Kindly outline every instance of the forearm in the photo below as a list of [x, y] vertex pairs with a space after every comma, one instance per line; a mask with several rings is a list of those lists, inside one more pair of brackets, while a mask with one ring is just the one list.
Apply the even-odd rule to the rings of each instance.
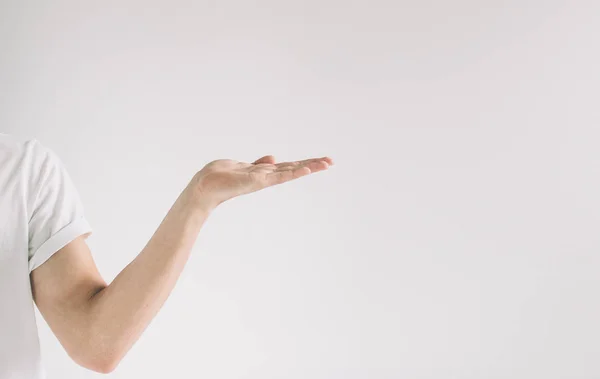
[[187, 191], [183, 191], [167, 214], [154, 234], [139, 255], [105, 288], [101, 290], [90, 299], [89, 312], [89, 341], [95, 345], [94, 350], [116, 364], [134, 344], [164, 303], [174, 286], [188, 259], [191, 250], [203, 224], [211, 211], [211, 206], [199, 206]]

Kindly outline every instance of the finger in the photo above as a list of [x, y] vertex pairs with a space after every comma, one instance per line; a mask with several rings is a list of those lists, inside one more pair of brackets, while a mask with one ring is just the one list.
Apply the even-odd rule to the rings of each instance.
[[305, 167], [309, 168], [312, 173], [322, 171], [328, 168], [329, 164], [325, 161], [319, 160], [315, 160], [317, 161], [312, 161], [304, 163], [305, 164], [295, 166], [293, 165], [283, 166], [277, 169], [276, 171], [286, 171], [298, 169], [304, 167]]
[[274, 164], [275, 162], [275, 157], [272, 155], [266, 155], [268, 156], [264, 156], [253, 162], [253, 164]]
[[310, 162], [303, 166], [309, 168], [311, 172], [312, 173], [313, 173], [325, 170], [329, 168], [329, 164], [325, 161], [317, 161], [313, 162]]
[[332, 158], [327, 156], [323, 157], [321, 159], [327, 162], [329, 166], [334, 165], [334, 162]]
[[327, 163], [329, 165], [333, 165], [334, 163], [332, 158], [327, 156], [325, 156], [323, 157], [317, 158], [300, 161], [300, 163], [309, 163], [315, 161], [323, 161]]
[[311, 170], [307, 167], [303, 166], [298, 168], [280, 171], [276, 171], [266, 175], [267, 185], [269, 186], [284, 183], [288, 181], [296, 179], [311, 173]]
[[319, 160], [310, 161], [300, 166], [293, 167], [289, 167], [285, 169], [278, 170], [271, 173], [267, 173], [266, 177], [268, 185], [280, 184], [306, 175], [324, 170], [328, 168], [329, 164], [325, 161]]
[[275, 171], [275, 165], [271, 164], [259, 164], [255, 165], [252, 165], [246, 169], [248, 170], [246, 171], [253, 173], [259, 173], [266, 174], [271, 173]]
[[331, 158], [327, 157], [324, 157], [320, 158], [313, 158], [299, 161], [289, 162], [284, 162], [277, 164], [276, 165], [277, 169], [280, 170], [287, 170], [291, 168], [310, 165], [311, 164], [315, 162], [325, 162], [329, 165], [333, 165], [333, 161]]
[[303, 160], [298, 161], [284, 162], [276, 164], [277, 168], [286, 169], [286, 170], [290, 168], [295, 167], [306, 165], [308, 163], [321, 160], [321, 158], [313, 158], [309, 159]]

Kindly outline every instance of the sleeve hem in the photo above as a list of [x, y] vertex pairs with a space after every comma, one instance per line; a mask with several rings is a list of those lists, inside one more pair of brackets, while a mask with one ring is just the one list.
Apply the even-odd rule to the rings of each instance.
[[69, 224], [51, 237], [36, 250], [29, 261], [29, 271], [30, 273], [37, 268], [52, 256], [52, 255], [65, 246], [76, 238], [82, 235], [91, 233], [92, 230], [89, 224], [85, 218], [82, 217]]

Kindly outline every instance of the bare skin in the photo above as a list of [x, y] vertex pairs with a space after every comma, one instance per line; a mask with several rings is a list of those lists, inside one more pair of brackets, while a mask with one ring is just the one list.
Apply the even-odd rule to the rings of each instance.
[[202, 226], [212, 211], [220, 204], [230, 199], [302, 177], [315, 172], [326, 170], [334, 162], [327, 157], [292, 162], [276, 163], [274, 156], [265, 156], [252, 163], [247, 163], [230, 160], [219, 160], [211, 162], [196, 174], [179, 196], [148, 243], [135, 259], [121, 271], [111, 283], [107, 284], [99, 274], [84, 236], [77, 238], [59, 251], [31, 273], [32, 290], [34, 299], [41, 313], [53, 332], [72, 359], [83, 367], [102, 373], [108, 373], [114, 370], [146, 328], [167, 299], [183, 269]]

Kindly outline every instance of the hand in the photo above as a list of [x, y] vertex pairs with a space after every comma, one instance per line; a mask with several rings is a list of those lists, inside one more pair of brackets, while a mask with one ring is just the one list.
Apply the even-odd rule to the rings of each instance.
[[252, 163], [248, 163], [225, 159], [216, 160], [208, 164], [195, 175], [190, 185], [198, 201], [210, 207], [214, 207], [231, 198], [260, 190], [264, 188], [290, 181], [312, 173], [325, 170], [334, 162], [328, 157], [308, 159], [300, 161], [276, 163], [273, 156], [269, 155], [261, 158]]

